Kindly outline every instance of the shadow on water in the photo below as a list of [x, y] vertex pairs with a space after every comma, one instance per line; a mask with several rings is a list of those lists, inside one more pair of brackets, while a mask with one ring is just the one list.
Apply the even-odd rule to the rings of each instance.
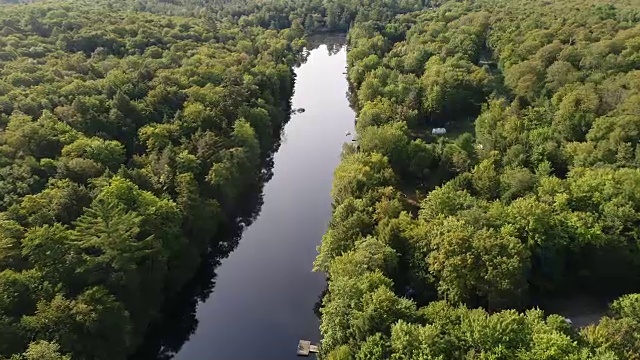
[[216, 270], [221, 263], [238, 245], [244, 230], [250, 226], [257, 218], [263, 204], [263, 185], [270, 180], [273, 175], [273, 156], [280, 144], [279, 141], [274, 147], [270, 157], [264, 160], [262, 173], [259, 180], [247, 191], [243, 200], [244, 207], [238, 210], [235, 220], [223, 225], [209, 251], [203, 258], [201, 263], [193, 277], [174, 297], [167, 302], [162, 312], [162, 318], [150, 327], [144, 342], [129, 359], [152, 360], [165, 360], [172, 359], [195, 332], [198, 325], [196, 313], [198, 303], [203, 302], [212, 294], [216, 283]]
[[177, 294], [167, 301], [161, 312], [161, 318], [150, 325], [144, 341], [128, 359], [132, 360], [165, 360], [172, 359], [195, 332], [198, 326], [198, 320], [196, 314], [198, 304], [208, 299], [213, 292], [216, 282], [216, 270], [224, 259], [228, 257], [237, 247], [244, 231], [258, 218], [263, 202], [263, 187], [273, 177], [274, 155], [278, 150], [281, 144], [281, 134], [291, 115], [291, 100], [282, 106], [286, 111], [277, 114], [286, 118], [277, 131], [279, 136], [268, 152], [261, 165], [262, 170], [254, 183], [247, 188], [242, 198], [238, 203], [242, 204], [226, 223], [222, 224], [212, 240], [209, 252], [204, 255], [196, 272]]
[[[280, 137], [269, 152], [268, 156], [263, 160], [261, 176], [247, 193], [242, 202], [243, 208], [239, 209], [234, 221], [230, 221], [215, 235], [209, 253], [205, 255], [195, 275], [174, 297], [168, 300], [162, 311], [162, 317], [155, 323], [150, 325], [144, 342], [130, 358], [136, 360], [168, 360], [173, 358], [196, 331], [199, 321], [196, 314], [198, 305], [208, 299], [213, 292], [216, 284], [217, 270], [223, 260], [229, 256], [237, 247], [242, 237], [243, 232], [257, 219], [263, 204], [263, 187], [273, 176], [274, 161], [273, 157], [282, 143], [284, 127], [287, 119], [279, 130]], [[298, 65], [305, 63], [311, 50], [317, 49], [322, 45], [326, 45], [330, 56], [336, 54], [346, 45], [346, 36], [342, 34], [325, 34], [308, 37], [308, 47], [300, 56]], [[325, 290], [321, 295], [318, 302], [313, 310], [317, 315]], [[291, 116], [291, 102], [285, 106]]]

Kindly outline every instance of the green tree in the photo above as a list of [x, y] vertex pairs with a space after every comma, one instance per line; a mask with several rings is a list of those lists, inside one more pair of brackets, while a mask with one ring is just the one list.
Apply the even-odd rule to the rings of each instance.
[[379, 153], [368, 154], [364, 153], [358, 153], [345, 158], [338, 167], [335, 172], [332, 193], [335, 205], [338, 205], [349, 197], [362, 197], [368, 192], [384, 186], [391, 185], [395, 182], [395, 175], [389, 165], [388, 159]]
[[382, 360], [388, 358], [390, 352], [388, 340], [380, 333], [376, 333], [376, 334], [368, 337], [364, 343], [360, 347], [356, 355], [355, 360]]
[[30, 343], [28, 348], [22, 356], [26, 360], [71, 360], [71, 356], [61, 354], [59, 350], [60, 346], [56, 343], [49, 342], [40, 340]]
[[[90, 288], [74, 299], [69, 299], [59, 294], [50, 301], [40, 301], [35, 314], [23, 317], [22, 321], [25, 327], [39, 338], [56, 342], [64, 352], [71, 352], [83, 357], [98, 359], [124, 358], [127, 350], [130, 327], [128, 321], [128, 315], [119, 303], [102, 288]], [[78, 339], [80, 333], [84, 337]]]

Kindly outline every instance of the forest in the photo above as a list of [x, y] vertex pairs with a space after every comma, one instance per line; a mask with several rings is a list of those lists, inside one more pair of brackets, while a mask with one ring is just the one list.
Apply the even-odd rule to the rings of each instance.
[[[640, 352], [640, 89], [640, 5], [639, 1], [567, 0], [533, 2], [521, 0], [434, 1], [410, 0], [173, 0], [23, 1], [3, 0], [0, 9], [0, 360], [125, 359], [134, 353], [164, 305], [187, 283], [226, 225], [237, 222], [244, 195], [262, 181], [288, 115], [294, 80], [292, 69], [305, 46], [305, 35], [324, 32], [348, 33], [348, 78], [352, 105], [357, 112], [357, 144], [346, 146], [332, 186], [333, 214], [313, 268], [328, 275], [328, 290], [321, 304], [321, 360], [420, 359], [637, 359]], [[580, 329], [540, 306], [542, 299], [578, 294], [608, 300], [611, 309], [598, 323]], [[433, 135], [432, 128], [446, 127], [447, 135]]]
[[304, 44], [302, 29], [271, 30], [255, 26], [239, 27], [236, 23], [128, 10], [118, 1], [59, 1], [20, 5], [1, 5], [0, 24], [0, 359], [125, 359], [140, 344], [150, 323], [156, 319], [165, 300], [171, 298], [193, 275], [201, 259], [218, 237], [218, 233], [228, 222], [235, 222], [244, 194], [260, 181], [287, 115], [293, 82], [292, 66]]
[[[322, 351], [325, 359], [637, 359], [640, 350], [640, 292], [639, 219], [640, 111], [640, 4], [636, 2], [610, 3], [586, 0], [547, 2], [481, 0], [473, 2], [449, 2], [394, 17], [391, 22], [356, 21], [349, 31], [348, 76], [357, 117], [358, 145], [346, 148], [333, 185], [334, 213], [314, 267], [329, 274], [329, 289], [322, 306]], [[540, 299], [580, 295], [612, 300], [609, 312], [599, 323], [579, 329], [561, 317], [539, 309]], [[448, 129], [446, 136], [433, 135], [431, 129], [441, 127]]]

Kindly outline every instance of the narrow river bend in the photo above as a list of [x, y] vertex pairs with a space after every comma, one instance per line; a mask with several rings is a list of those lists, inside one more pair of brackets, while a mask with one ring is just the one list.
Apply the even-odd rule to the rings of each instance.
[[344, 133], [354, 131], [354, 111], [350, 108], [346, 95], [348, 86], [344, 73], [346, 69], [346, 50], [344, 45], [320, 46], [310, 51], [306, 62], [295, 70], [297, 75], [292, 107], [306, 109], [303, 113], [294, 114], [284, 129], [282, 143], [274, 158], [273, 178], [265, 185], [262, 209], [256, 220], [244, 231], [238, 246], [216, 269], [216, 282], [211, 295], [197, 306], [197, 328], [174, 358], [180, 360], [218, 359], [223, 360], [252, 360], [259, 359], [276, 360], [295, 359], [298, 339], [307, 339], [316, 342], [320, 340], [319, 322], [313, 310], [325, 285], [324, 275], [311, 271], [317, 248], [331, 215], [331, 201], [330, 194], [333, 172], [339, 161], [343, 143], [350, 140]]

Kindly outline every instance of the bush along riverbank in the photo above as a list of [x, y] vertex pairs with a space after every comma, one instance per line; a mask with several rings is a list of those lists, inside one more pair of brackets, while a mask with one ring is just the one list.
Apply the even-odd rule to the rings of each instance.
[[270, 30], [219, 20], [214, 21], [133, 11], [119, 1], [79, 2], [60, 1], [21, 5], [1, 5], [0, 22], [4, 28], [0, 41], [0, 291], [0, 357], [15, 359], [123, 359], [136, 349], [167, 298], [173, 297], [194, 274], [204, 254], [219, 241], [224, 223], [235, 223], [240, 201], [268, 172], [269, 155], [278, 142], [281, 127], [287, 119], [294, 81], [292, 67], [303, 45], [301, 30]]
[[[563, 317], [528, 309], [548, 298], [577, 295], [607, 298], [640, 291], [637, 223], [640, 218], [638, 140], [639, 48], [633, 44], [640, 33], [638, 4], [614, 5], [582, 0], [534, 4], [529, 2], [489, 0], [472, 3], [445, 2], [434, 8], [398, 15], [391, 22], [357, 21], [349, 32], [348, 74], [354, 106], [358, 109], [357, 146], [347, 147], [333, 183], [334, 212], [314, 267], [329, 274], [329, 287], [321, 308], [322, 359], [508, 358], [529, 359], [630, 359], [640, 352], [640, 294], [625, 295], [613, 302], [608, 315], [595, 325], [576, 330]], [[447, 128], [446, 135], [433, 135], [432, 128]]]

